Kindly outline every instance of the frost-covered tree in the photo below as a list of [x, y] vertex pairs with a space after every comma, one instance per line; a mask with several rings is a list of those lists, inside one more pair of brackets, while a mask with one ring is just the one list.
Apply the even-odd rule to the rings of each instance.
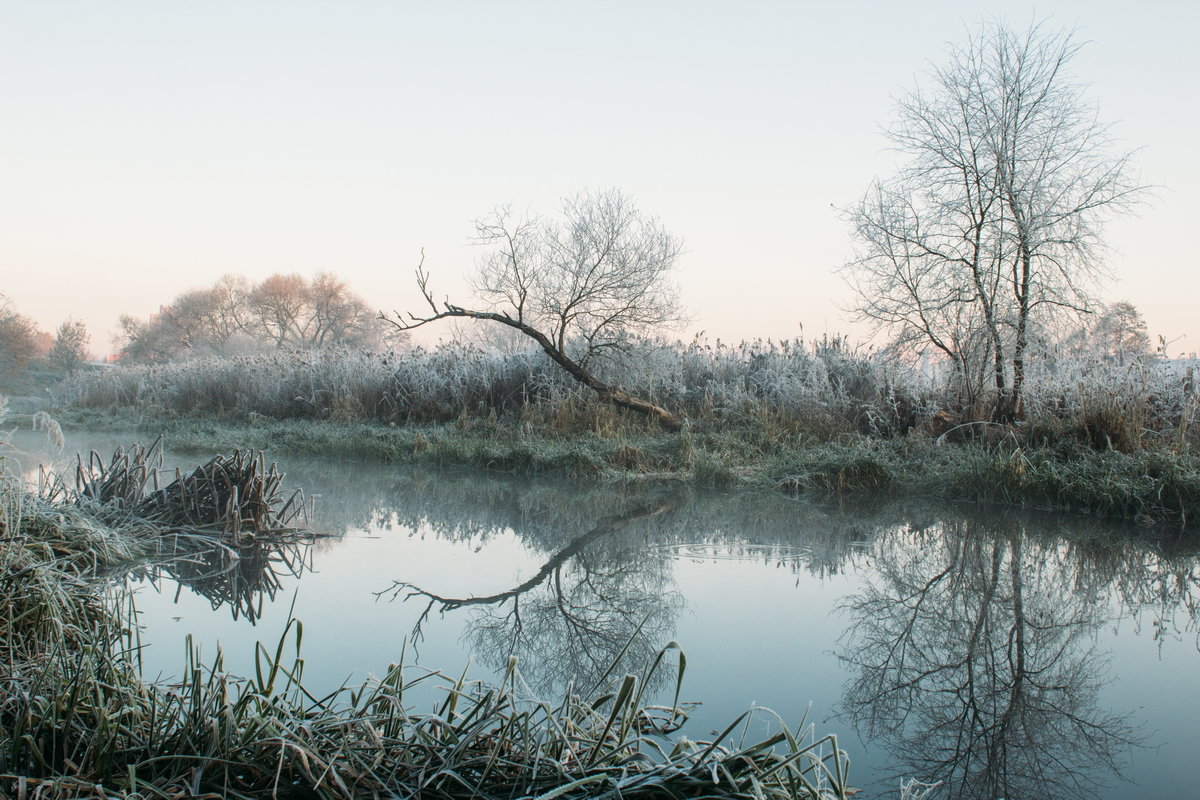
[[290, 346], [309, 347], [342, 344], [358, 345], [377, 344], [390, 328], [382, 324], [377, 313], [334, 274], [324, 271], [309, 281], [298, 275], [272, 275], [253, 288], [248, 295], [249, 321], [247, 327], [265, 337], [277, 347]]
[[86, 361], [88, 355], [87, 346], [90, 340], [85, 324], [81, 321], [68, 318], [58, 328], [48, 357], [51, 362], [71, 375]]
[[40, 331], [32, 320], [16, 312], [8, 298], [0, 293], [0, 372], [13, 375], [22, 371], [31, 359], [38, 355], [39, 346], [38, 341]]
[[309, 280], [299, 275], [274, 274], [254, 286], [240, 276], [226, 275], [211, 287], [184, 291], [147, 321], [123, 315], [119, 340], [122, 358], [135, 361], [163, 361], [189, 355], [226, 355], [255, 349], [336, 345], [375, 346], [382, 343], [395, 344], [392, 327], [379, 320], [376, 312], [333, 273], [324, 272]]
[[1038, 23], [1020, 33], [993, 21], [976, 29], [963, 45], [951, 47], [945, 63], [933, 69], [927, 82], [901, 97], [888, 137], [905, 162], [896, 175], [876, 182], [848, 214], [858, 244], [846, 268], [860, 316], [922, 349], [940, 351], [965, 374], [971, 371], [973, 358], [986, 357], [999, 417], [1019, 416], [1031, 332], [1040, 320], [1058, 312], [1087, 310], [1098, 279], [1104, 276], [1102, 222], [1113, 213], [1127, 211], [1143, 191], [1131, 175], [1129, 152], [1118, 149], [1110, 130], [1067, 69], [1081, 47], [1072, 31], [1053, 31]]
[[1092, 328], [1092, 336], [1102, 358], [1120, 363], [1149, 355], [1153, 352], [1145, 321], [1135, 306], [1127, 302], [1116, 302], [1103, 308], [1098, 314]]
[[418, 286], [432, 313], [426, 316], [396, 314], [388, 320], [404, 332], [442, 318], [466, 318], [494, 322], [515, 330], [534, 341], [556, 365], [608, 402], [656, 418], [668, 429], [678, 429], [681, 423], [672, 413], [601, 378], [597, 370], [603, 360], [620, 355], [634, 339], [675, 323], [682, 317], [676, 291], [669, 279], [682, 249], [680, 240], [665, 230], [657, 219], [643, 214], [629, 197], [616, 189], [593, 193], [585, 192], [563, 200], [559, 218], [514, 218], [507, 208], [477, 221], [477, 241], [490, 249], [471, 276], [481, 305], [476, 309], [434, 300], [423, 265], [417, 269]]

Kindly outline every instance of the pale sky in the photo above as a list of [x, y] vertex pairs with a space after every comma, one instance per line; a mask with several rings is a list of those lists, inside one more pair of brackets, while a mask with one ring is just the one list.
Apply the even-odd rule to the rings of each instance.
[[836, 209], [853, 203], [875, 176], [889, 173], [894, 160], [881, 133], [900, 95], [980, 18], [1001, 15], [1018, 28], [1037, 18], [1077, 29], [1088, 44], [1072, 66], [1125, 146], [1143, 148], [1136, 161], [1143, 182], [1160, 187], [1152, 204], [1106, 228], [1117, 278], [1101, 294], [1139, 306], [1153, 334], [1176, 340], [1171, 354], [1200, 350], [1200, 271], [1193, 238], [1200, 211], [1200, 46], [1200, 3], [1190, 2], [648, 2], [230, 2], [0, 0], [0, 291], [48, 331], [70, 315], [88, 324], [95, 352], [107, 352], [119, 313], [147, 316], [182, 291], [210, 285], [225, 272], [257, 280], [277, 272], [335, 271], [373, 306], [416, 309], [412, 272], [423, 246], [436, 292], [466, 299], [463, 280], [480, 252], [468, 245], [473, 220], [501, 203], [548, 213], [562, 196], [587, 188], [620, 187], [686, 243], [677, 279], [695, 330], [728, 340], [860, 331], [841, 308], [852, 299], [836, 269], [850, 256], [849, 232]]

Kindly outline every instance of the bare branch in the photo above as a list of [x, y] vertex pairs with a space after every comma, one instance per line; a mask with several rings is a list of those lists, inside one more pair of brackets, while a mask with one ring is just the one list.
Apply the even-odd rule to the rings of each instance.
[[425, 315], [394, 313], [380, 316], [405, 332], [437, 320], [459, 317], [495, 322], [516, 330], [533, 340], [555, 363], [610, 403], [656, 417], [667, 429], [679, 429], [681, 422], [666, 410], [627, 393], [601, 379], [592, 369], [593, 362], [620, 350], [629, 339], [677, 322], [681, 318], [675, 290], [668, 280], [682, 246], [656, 219], [642, 215], [627, 196], [615, 190], [582, 194], [564, 201], [561, 221], [532, 218], [514, 220], [505, 206], [476, 222], [477, 243], [496, 247], [479, 262], [472, 281], [487, 309], [472, 309], [444, 301], [440, 305], [434, 300], [423, 258], [416, 272], [418, 290], [432, 313]]

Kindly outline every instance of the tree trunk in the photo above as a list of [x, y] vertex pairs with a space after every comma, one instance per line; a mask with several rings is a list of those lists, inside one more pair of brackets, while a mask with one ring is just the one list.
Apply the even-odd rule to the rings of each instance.
[[1021, 254], [1022, 268], [1018, 301], [1018, 321], [1013, 361], [1014, 367], [1012, 414], [1014, 419], [1023, 418], [1023, 392], [1025, 376], [1025, 352], [1027, 347], [1028, 325], [1030, 310], [1030, 288], [1032, 265], [1032, 257], [1027, 247], [1023, 245]]

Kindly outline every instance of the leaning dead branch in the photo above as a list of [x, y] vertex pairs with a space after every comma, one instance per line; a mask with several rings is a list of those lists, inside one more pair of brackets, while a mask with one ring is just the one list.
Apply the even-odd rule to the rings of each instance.
[[480, 264], [473, 278], [479, 296], [492, 310], [474, 309], [434, 299], [424, 267], [424, 252], [416, 272], [417, 286], [431, 313], [425, 316], [398, 312], [380, 317], [404, 332], [441, 319], [464, 318], [500, 323], [532, 339], [557, 366], [611, 404], [649, 416], [671, 431], [682, 426], [680, 418], [653, 402], [632, 395], [598, 376], [593, 365], [624, 350], [632, 338], [678, 322], [680, 314], [674, 290], [667, 281], [681, 250], [681, 242], [663, 229], [656, 219], [642, 215], [628, 198], [616, 190], [582, 195], [564, 201], [561, 222], [537, 220], [512, 221], [506, 208], [477, 223], [478, 243], [496, 247]]

